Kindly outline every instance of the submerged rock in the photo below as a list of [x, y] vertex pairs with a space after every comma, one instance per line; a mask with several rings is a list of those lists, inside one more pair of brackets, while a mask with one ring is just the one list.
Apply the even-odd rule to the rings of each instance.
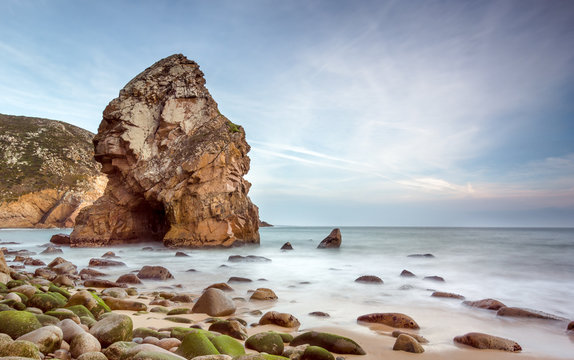
[[221, 246], [229, 247], [235, 243], [259, 243], [258, 222], [258, 209], [247, 196], [251, 184], [242, 177], [249, 171], [248, 146], [243, 128], [234, 124], [221, 114], [205, 86], [203, 75], [196, 63], [179, 54], [162, 59], [131, 80], [120, 92], [119, 97], [111, 101], [104, 111], [98, 133], [94, 139], [95, 156], [109, 180], [104, 195], [78, 215], [71, 239], [71, 246], [104, 246], [108, 244], [150, 240], [161, 241], [168, 246], [208, 247]]
[[464, 301], [463, 304], [468, 306], [491, 310], [499, 310], [500, 308], [507, 307], [503, 303], [497, 300], [493, 299], [482, 299], [484, 300], [472, 301]]
[[402, 271], [400, 275], [402, 277], [415, 277], [417, 276], [413, 273], [405, 269], [405, 270]]
[[146, 265], [138, 272], [137, 277], [141, 279], [165, 280], [169, 279], [173, 279], [173, 275], [169, 271], [169, 270], [164, 267], [160, 266], [148, 266]]
[[280, 249], [283, 250], [293, 250], [293, 248], [290, 242], [286, 242]]
[[443, 278], [439, 276], [427, 276], [422, 279], [424, 280], [440, 282], [445, 282], [444, 278]]
[[261, 256], [249, 255], [245, 256], [237, 255], [232, 255], [228, 257], [228, 261], [231, 262], [269, 262], [272, 260]]
[[278, 298], [274, 291], [270, 289], [266, 288], [258, 288], [253, 293], [250, 298], [250, 300], [277, 300]]
[[468, 333], [464, 335], [455, 337], [454, 342], [465, 345], [471, 346], [475, 348], [482, 349], [486, 349], [501, 350], [505, 351], [514, 352], [521, 351], [522, 349], [520, 345], [514, 341], [507, 339], [487, 334], [474, 332], [472, 333]]
[[561, 321], [566, 319], [550, 314], [540, 311], [528, 309], [512, 307], [502, 307], [497, 312], [497, 316], [515, 317], [528, 318], [534, 318], [539, 319]]
[[326, 238], [321, 241], [317, 248], [338, 248], [340, 247], [342, 242], [342, 238], [340, 229], [336, 228], [331, 231], [331, 232]]
[[452, 293], [436, 291], [431, 294], [432, 297], [447, 298], [449, 298], [463, 300], [465, 299], [465, 297], [461, 295]]
[[382, 279], [376, 276], [372, 275], [366, 275], [364, 276], [360, 276], [359, 278], [355, 279], [355, 282], [370, 284], [382, 284], [384, 283]]

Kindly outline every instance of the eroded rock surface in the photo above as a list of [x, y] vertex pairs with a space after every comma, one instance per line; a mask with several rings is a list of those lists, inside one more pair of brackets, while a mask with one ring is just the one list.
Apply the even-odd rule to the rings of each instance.
[[244, 130], [219, 113], [217, 105], [204, 85], [205, 81], [198, 65], [182, 55], [173, 55], [158, 62], [131, 80], [120, 92], [119, 97], [111, 101], [104, 111], [98, 133], [94, 139], [95, 156], [109, 180], [103, 196], [79, 214], [71, 238], [71, 246], [104, 246], [114, 243], [125, 243], [154, 240], [161, 241], [167, 246], [207, 247], [212, 246], [230, 246], [236, 243], [259, 243], [258, 210], [247, 195], [251, 184], [242, 177], [249, 171], [248, 146]]

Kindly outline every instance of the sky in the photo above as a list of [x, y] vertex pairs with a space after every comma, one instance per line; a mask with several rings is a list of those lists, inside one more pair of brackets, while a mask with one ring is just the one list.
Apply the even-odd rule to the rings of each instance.
[[158, 60], [178, 52], [197, 62], [206, 76], [206, 85], [224, 115], [244, 128], [251, 148], [250, 197], [259, 208], [262, 220], [281, 225], [372, 226], [495, 226], [574, 227], [574, 2], [565, 0], [437, 1], [329, 0], [155, 1], [0, 0], [0, 113], [58, 119], [96, 132], [105, 107], [128, 81]]

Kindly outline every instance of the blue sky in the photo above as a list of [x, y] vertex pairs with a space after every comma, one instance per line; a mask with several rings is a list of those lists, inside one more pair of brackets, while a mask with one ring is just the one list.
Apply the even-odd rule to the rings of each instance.
[[56, 118], [96, 132], [105, 106], [129, 80], [159, 59], [179, 52], [198, 62], [206, 76], [207, 86], [223, 114], [246, 129], [253, 164], [247, 178], [254, 184], [249, 195], [260, 208], [261, 217], [271, 223], [301, 225], [472, 226], [574, 226], [574, 1], [337, 1], [33, 1], [4, 0], [0, 2], [0, 113]]

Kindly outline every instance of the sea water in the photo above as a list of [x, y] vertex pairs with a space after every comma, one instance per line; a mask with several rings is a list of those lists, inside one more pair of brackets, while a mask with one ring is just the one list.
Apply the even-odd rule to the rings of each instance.
[[[301, 321], [303, 328], [322, 327], [344, 327], [364, 331], [372, 331], [356, 323], [357, 316], [372, 312], [401, 312], [412, 316], [421, 326], [421, 333], [431, 341], [430, 349], [443, 350], [452, 345], [452, 337], [472, 331], [486, 332], [518, 341], [527, 353], [569, 358], [574, 352], [574, 339], [565, 332], [566, 322], [500, 318], [494, 312], [466, 307], [458, 300], [430, 297], [433, 290], [457, 293], [471, 300], [494, 298], [509, 306], [535, 309], [574, 321], [574, 229], [462, 228], [341, 227], [343, 241], [340, 249], [317, 249], [317, 245], [333, 229], [324, 227], [276, 227], [260, 229], [261, 245], [225, 249], [181, 249], [190, 257], [175, 257], [176, 249], [166, 249], [159, 243], [143, 243], [105, 248], [63, 248], [63, 257], [82, 268], [87, 267], [89, 260], [111, 250], [115, 252], [127, 266], [103, 268], [108, 280], [115, 280], [120, 275], [140, 269], [143, 265], [160, 265], [168, 268], [175, 278], [166, 282], [147, 281], [139, 288], [150, 290], [178, 285], [177, 291], [198, 294], [210, 284], [227, 281], [232, 275], [252, 279], [252, 283], [232, 283], [236, 296], [248, 299], [250, 290], [260, 287], [272, 288], [280, 299], [267, 307], [277, 311], [293, 313]], [[27, 249], [38, 253], [34, 257], [47, 263], [57, 256], [39, 254], [52, 235], [70, 230], [6, 230], [0, 230], [0, 242], [15, 242], [19, 244], [0, 245], [12, 250]], [[229, 255], [254, 255], [269, 258], [270, 262], [228, 262]], [[384, 281], [383, 285], [363, 284], [353, 281], [361, 275], [376, 275]], [[331, 316], [326, 319], [307, 315], [313, 311], [327, 312]], [[446, 282], [423, 280], [425, 276], [441, 276]], [[403, 269], [413, 272], [416, 278], [399, 277]], [[283, 251], [279, 248], [286, 242], [290, 242], [295, 250]], [[427, 253], [434, 257], [411, 257], [407, 255]], [[28, 266], [26, 270], [33, 272], [35, 267]], [[142, 249], [151, 246], [153, 251]]]

